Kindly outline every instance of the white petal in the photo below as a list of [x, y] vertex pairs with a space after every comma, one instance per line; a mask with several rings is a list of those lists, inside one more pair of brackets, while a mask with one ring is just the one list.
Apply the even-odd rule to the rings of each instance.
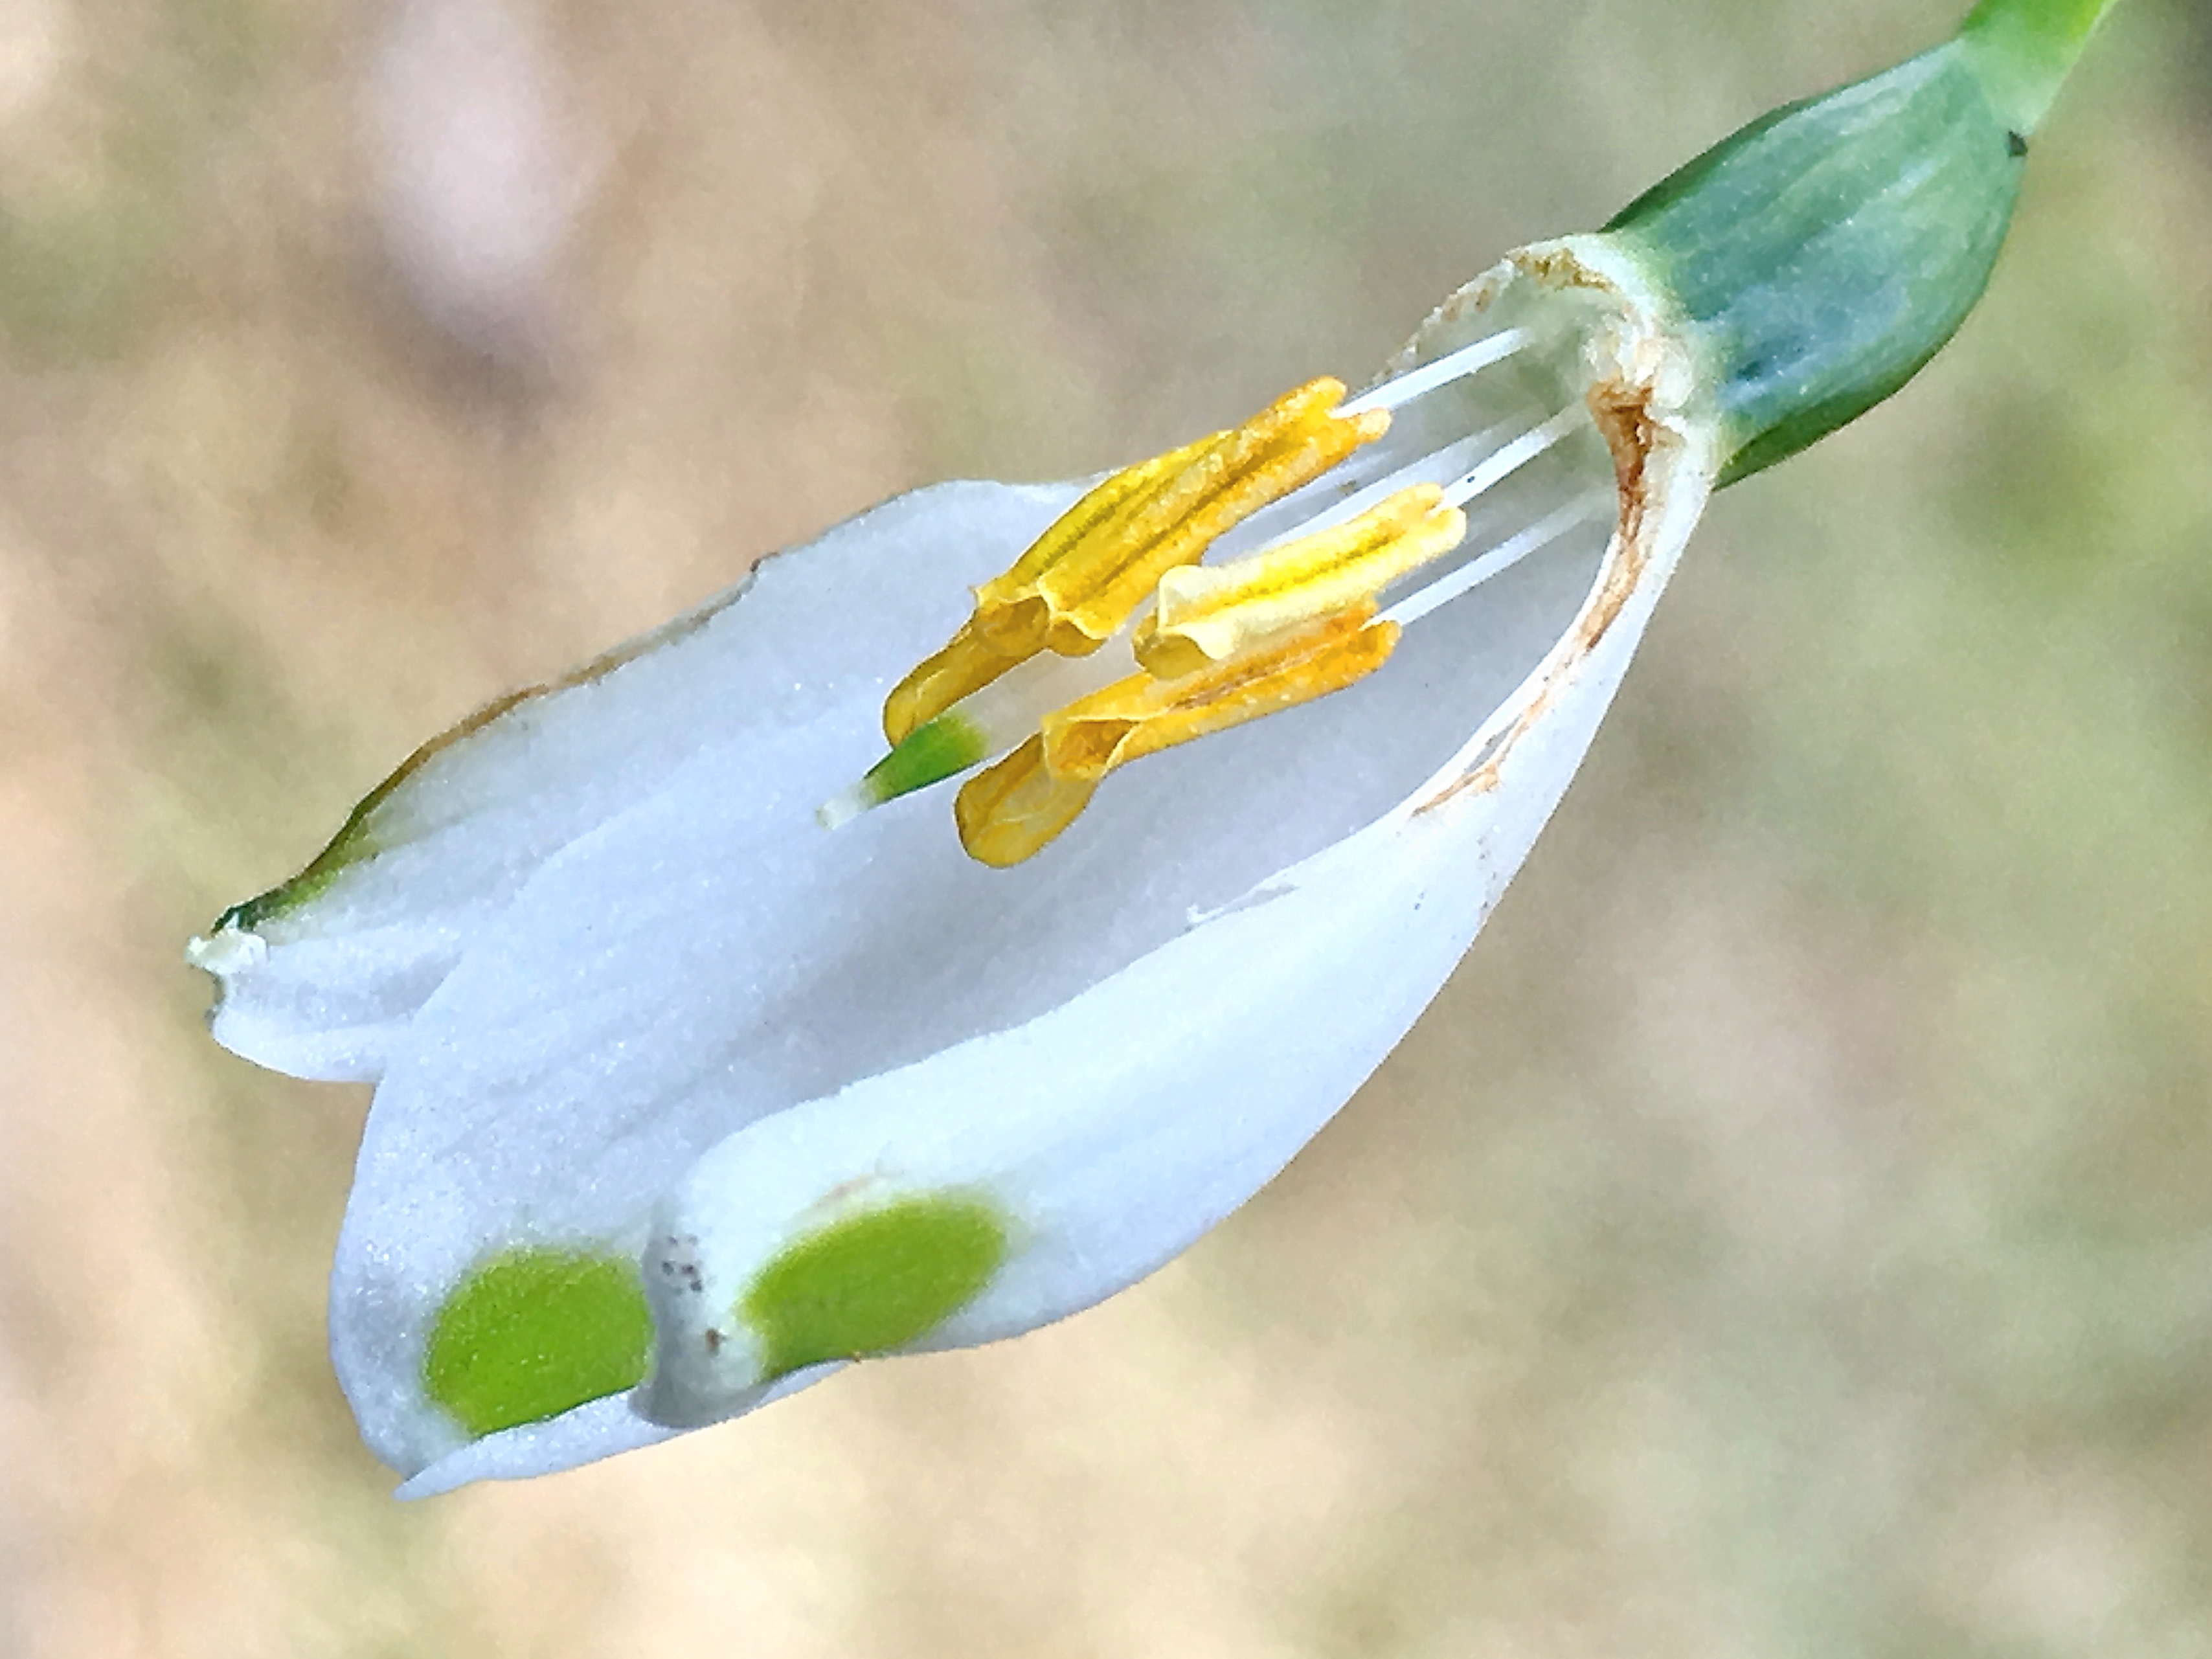
[[1382, 820], [1310, 858], [1070, 1001], [1013, 1030], [990, 1034], [747, 1126], [706, 1155], [657, 1217], [645, 1274], [659, 1334], [656, 1373], [642, 1406], [656, 1419], [690, 1427], [737, 1413], [788, 1391], [789, 1378], [762, 1382], [760, 1340], [746, 1328], [745, 1303], [762, 1271], [799, 1243], [902, 1200], [979, 1197], [1005, 1217], [1013, 1249], [982, 1292], [908, 1348], [959, 1346], [1016, 1334], [1089, 1306], [1162, 1266], [1255, 1193], [1322, 1127], [1403, 1036], [1468, 948], [1573, 776], [1704, 503], [1712, 457], [1693, 441], [1660, 456], [1581, 613], [1545, 664], [1451, 763]]
[[[220, 981], [211, 1025], [217, 1040], [247, 1059], [295, 1075], [332, 1080], [374, 1080], [405, 1024], [544, 860], [633, 802], [653, 794], [678, 767], [740, 730], [789, 728], [826, 700], [879, 697], [889, 664], [915, 640], [950, 630], [965, 611], [964, 590], [934, 577], [969, 546], [1023, 544], [1064, 507], [1076, 487], [952, 483], [910, 494], [836, 528], [788, 565], [770, 559], [752, 579], [556, 682], [506, 700], [433, 741], [366, 801], [317, 863], [292, 882], [231, 913], [187, 954]], [[837, 550], [854, 544], [902, 550], [889, 574], [901, 591], [896, 614], [879, 604], [875, 575], [859, 578]]]
[[[633, 1411], [626, 1395], [600, 1399], [547, 1423], [508, 1431], [469, 1443], [431, 1463], [401, 1484], [394, 1495], [407, 1500], [437, 1496], [478, 1480], [526, 1479], [659, 1443], [683, 1431], [653, 1422]], [[793, 1393], [843, 1367], [830, 1365], [787, 1378], [774, 1391], [773, 1398]]]
[[428, 1465], [399, 1486], [395, 1495], [410, 1499], [436, 1496], [480, 1480], [520, 1480], [659, 1443], [681, 1431], [654, 1424], [633, 1412], [625, 1396], [616, 1395], [592, 1401], [550, 1422], [495, 1434], [465, 1443]]
[[[1018, 1249], [985, 1291], [918, 1345], [988, 1340], [1073, 1310], [1149, 1271], [1247, 1197], [1340, 1104], [1432, 995], [1506, 884], [1574, 770], [1705, 497], [1711, 446], [1665, 401], [1646, 335], [1599, 318], [1593, 335], [1633, 443], [1620, 536], [1571, 538], [1413, 630], [1386, 672], [1339, 696], [1128, 769], [1049, 854], [1013, 871], [983, 870], [961, 855], [939, 796], [918, 795], [827, 835], [811, 808], [880, 753], [876, 702], [884, 683], [939, 640], [964, 608], [963, 587], [1004, 567], [1052, 510], [979, 528], [950, 492], [932, 492], [869, 515], [766, 570], [742, 618], [780, 592], [779, 628], [750, 636], [808, 689], [776, 719], [734, 705], [629, 808], [547, 849], [398, 1039], [370, 1121], [332, 1287], [333, 1354], [371, 1446], [404, 1471], [456, 1454], [461, 1432], [427, 1397], [425, 1346], [442, 1305], [488, 1256], [528, 1243], [636, 1251], [656, 1201], [690, 1177], [669, 1215], [698, 1233], [715, 1282], [700, 1305], [724, 1309], [761, 1264], [855, 1193], [957, 1186], [985, 1191], [1015, 1219]], [[707, 1324], [667, 1304], [653, 1410], [688, 1423], [757, 1404], [757, 1382], [690, 1353]], [[559, 1468], [632, 1444], [638, 1424], [605, 1401], [497, 1435], [496, 1474]], [[1453, 346], [1457, 311], [1431, 325], [1424, 355]]]
[[[659, 1218], [646, 1273], [661, 1336], [650, 1410], [660, 1420], [692, 1426], [752, 1407], [760, 1395], [757, 1354], [734, 1313], [763, 1267], [800, 1240], [901, 1198], [977, 1194], [1006, 1218], [1015, 1251], [983, 1293], [914, 1346], [959, 1346], [1014, 1334], [1085, 1307], [1154, 1271], [1250, 1196], [1336, 1111], [1403, 1035], [1457, 962], [1569, 774], [1575, 755], [1523, 750], [1498, 790], [1419, 818], [1401, 813], [1351, 838], [1043, 1016], [750, 1124], [707, 1154]], [[703, 1270], [688, 1282], [655, 1270], [673, 1248]], [[1600, 703], [1606, 689], [1577, 686], [1575, 703]], [[1522, 766], [1548, 767], [1550, 775], [1522, 781]]]

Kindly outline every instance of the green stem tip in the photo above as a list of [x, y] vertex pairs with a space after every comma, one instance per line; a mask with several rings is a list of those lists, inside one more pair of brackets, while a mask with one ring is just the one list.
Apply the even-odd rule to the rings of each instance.
[[1960, 30], [1959, 40], [1976, 62], [1992, 101], [2015, 131], [2032, 135], [2047, 113], [2061, 86], [2098, 23], [2118, 0], [1982, 0]]

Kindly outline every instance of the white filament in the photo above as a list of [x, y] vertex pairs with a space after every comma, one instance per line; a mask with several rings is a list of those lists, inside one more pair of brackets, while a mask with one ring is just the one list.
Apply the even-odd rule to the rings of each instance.
[[1549, 449], [1591, 419], [1587, 410], [1577, 403], [1517, 438], [1474, 467], [1444, 490], [1443, 503], [1456, 507], [1482, 494]]
[[[1298, 537], [1336, 527], [1365, 513], [1408, 487], [1462, 476], [1470, 465], [1500, 447], [1500, 438], [1514, 423], [1506, 420], [1413, 459], [1349, 495], [1335, 505], [1309, 517], [1301, 517], [1261, 544], [1262, 552]], [[1297, 498], [1285, 498], [1285, 506]]]
[[1613, 501], [1608, 495], [1595, 492], [1559, 510], [1403, 599], [1382, 613], [1381, 620], [1409, 625], [1507, 570], [1577, 526], [1610, 510]]
[[1340, 406], [1334, 413], [1347, 417], [1371, 410], [1392, 410], [1446, 384], [1468, 377], [1516, 353], [1529, 343], [1534, 337], [1527, 329], [1508, 329], [1460, 349], [1375, 387]]

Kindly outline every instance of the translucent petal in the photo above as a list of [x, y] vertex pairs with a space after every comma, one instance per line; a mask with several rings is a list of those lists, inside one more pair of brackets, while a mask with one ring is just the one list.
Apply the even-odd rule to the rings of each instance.
[[1623, 526], [1571, 623], [1462, 749], [1390, 810], [1049, 1011], [746, 1126], [706, 1155], [657, 1214], [644, 1275], [660, 1334], [656, 1370], [641, 1407], [661, 1421], [694, 1426], [788, 1393], [788, 1380], [761, 1376], [759, 1343], [746, 1340], [747, 1291], [769, 1262], [845, 1218], [933, 1194], [967, 1195], [1005, 1215], [1013, 1251], [980, 1296], [906, 1349], [963, 1346], [1013, 1335], [1087, 1307], [1162, 1266], [1255, 1193], [1320, 1128], [1403, 1036], [1470, 944], [1573, 776], [1704, 502], [1712, 456], [1693, 432], [1676, 448], [1663, 441], [1631, 486]]
[[[335, 1080], [374, 1080], [408, 1020], [544, 860], [629, 805], [650, 795], [688, 761], [742, 732], [802, 725], [823, 702], [848, 695], [877, 698], [912, 641], [964, 615], [966, 590], [945, 574], [969, 544], [1018, 545], [1056, 516], [1079, 489], [960, 483], [915, 492], [840, 526], [815, 544], [819, 560], [765, 562], [754, 578], [550, 686], [498, 705], [434, 740], [368, 801], [318, 864], [194, 945], [192, 959], [217, 975], [221, 995], [210, 1019], [216, 1039], [250, 1060], [295, 1075]], [[898, 547], [900, 556], [860, 578], [836, 550], [850, 543]]]
[[[743, 1410], [834, 1369], [815, 1365], [763, 1388], [687, 1351], [704, 1328], [656, 1290], [660, 1369], [632, 1405], [611, 1397], [476, 1442], [428, 1396], [425, 1355], [441, 1310], [486, 1262], [526, 1246], [588, 1249], [666, 1266], [669, 1229], [696, 1234], [708, 1309], [727, 1308], [766, 1261], [858, 1196], [953, 1187], [981, 1194], [1012, 1217], [1010, 1253], [978, 1297], [905, 1346], [941, 1346], [1006, 1335], [1085, 1305], [1150, 1271], [1250, 1195], [1342, 1103], [1432, 996], [1497, 899], [1571, 776], [1698, 511], [1714, 466], [1709, 432], [1681, 414], [1667, 349], [1613, 298], [1569, 307], [1615, 450], [1590, 437], [1544, 458], [1554, 501], [1620, 477], [1621, 530], [1574, 532], [1410, 630], [1387, 671], [1324, 700], [1125, 768], [1048, 855], [1001, 872], [962, 855], [940, 791], [912, 795], [828, 834], [813, 809], [879, 755], [882, 688], [957, 623], [966, 587], [1003, 568], [1072, 494], [951, 486], [880, 508], [766, 568], [748, 599], [654, 660], [677, 660], [726, 620], [749, 661], [714, 669], [750, 696], [703, 696], [685, 672], [666, 677], [690, 740], [618, 803], [538, 836], [496, 904], [471, 908], [465, 939], [389, 1044], [332, 1281], [333, 1357], [372, 1447], [431, 1485], [562, 1468], [654, 1437], [641, 1410], [688, 1424]], [[1421, 362], [1463, 344], [1491, 292], [1474, 292], [1439, 314], [1413, 349]], [[1545, 281], [1603, 282], [1559, 253]], [[625, 718], [641, 733], [672, 722], [642, 700]], [[526, 750], [501, 787], [524, 799], [532, 780]], [[1450, 415], [1463, 429], [1508, 412], [1475, 408]], [[1509, 311], [1529, 285], [1498, 275]]]

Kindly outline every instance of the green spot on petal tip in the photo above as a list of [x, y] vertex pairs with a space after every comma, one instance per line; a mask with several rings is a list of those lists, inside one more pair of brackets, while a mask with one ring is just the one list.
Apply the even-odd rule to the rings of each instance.
[[944, 1322], [984, 1289], [1007, 1255], [1007, 1228], [998, 1211], [973, 1197], [935, 1195], [906, 1199], [840, 1221], [787, 1249], [757, 1276], [737, 1310], [763, 1341], [763, 1376], [772, 1379], [816, 1364], [883, 1352], [910, 1344]]
[[470, 1273], [440, 1309], [425, 1354], [423, 1380], [428, 1395], [474, 1438], [554, 1417], [593, 1400], [631, 1389], [645, 1377], [653, 1328], [635, 1263], [626, 1259], [573, 1249], [526, 1247], [506, 1251]]

